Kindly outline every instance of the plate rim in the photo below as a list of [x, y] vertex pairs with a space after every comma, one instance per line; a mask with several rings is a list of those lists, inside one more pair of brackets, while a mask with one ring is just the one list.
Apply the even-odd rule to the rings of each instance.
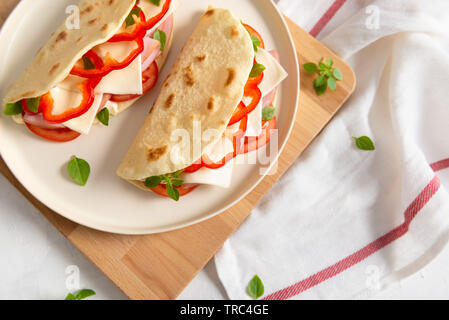
[[[256, 189], [267, 175], [278, 162], [280, 156], [284, 150], [291, 136], [296, 120], [299, 108], [300, 88], [300, 78], [299, 63], [296, 49], [292, 35], [284, 16], [273, 0], [267, 0], [272, 9], [280, 19], [282, 27], [287, 31], [288, 45], [294, 54], [294, 64], [297, 71], [295, 73], [296, 89], [295, 106], [293, 113], [293, 117], [287, 132], [285, 140], [278, 150], [275, 159], [265, 171], [266, 173], [260, 176], [256, 182], [232, 202], [218, 210], [212, 213], [204, 215], [200, 217], [188, 220], [182, 223], [178, 223], [174, 226], [156, 227], [144, 227], [138, 230], [136, 228], [111, 226], [106, 224], [100, 225], [95, 225], [82, 221], [82, 219], [76, 215], [68, 214], [62, 210], [56, 202], [49, 200], [43, 200], [35, 194], [34, 189], [32, 190], [25, 185], [20, 177], [13, 168], [10, 164], [9, 160], [3, 156], [2, 147], [0, 143], [0, 154], [7, 166], [14, 176], [27, 191], [37, 200], [59, 215], [71, 221], [83, 226], [96, 230], [115, 234], [130, 235], [146, 235], [167, 232], [182, 229], [205, 221], [213, 218], [225, 212], [240, 202]], [[0, 30], [0, 38], [4, 36], [5, 30], [18, 30], [14, 26], [13, 22], [20, 18], [20, 13], [26, 5], [29, 0], [21, 0], [8, 17]], [[7, 50], [2, 54], [8, 54], [12, 45], [8, 45]], [[9, 35], [13, 38], [15, 33]]]

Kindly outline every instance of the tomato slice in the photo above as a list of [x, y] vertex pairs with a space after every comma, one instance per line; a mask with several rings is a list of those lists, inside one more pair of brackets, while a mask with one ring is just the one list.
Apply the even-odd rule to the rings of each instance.
[[[197, 185], [195, 185], [189, 186], [182, 185], [178, 187], [174, 187], [179, 191], [180, 196], [183, 196], [188, 194], [194, 190], [199, 186]], [[151, 189], [150, 190], [157, 194], [165, 197], [169, 197], [168, 192], [166, 188], [166, 185], [162, 184], [161, 184], [156, 187]]]
[[244, 154], [257, 150], [262, 147], [269, 143], [270, 139], [271, 141], [272, 134], [271, 130], [277, 129], [276, 128], [276, 118], [275, 116], [272, 120], [263, 122], [263, 130], [262, 134], [258, 137], [257, 138], [253, 137], [245, 137], [245, 140], [243, 148], [243, 154]]
[[66, 142], [74, 140], [80, 136], [81, 134], [68, 128], [64, 128], [52, 129], [43, 128], [32, 125], [25, 122], [26, 125], [30, 131], [39, 136], [47, 140], [54, 142]]
[[141, 95], [133, 94], [135, 95], [112, 95], [112, 96], [110, 100], [114, 102], [123, 102], [135, 99], [147, 93], [153, 89], [158, 81], [159, 73], [158, 67], [156, 61], [154, 61], [150, 67], [142, 73], [143, 89], [143, 94]]
[[247, 24], [244, 24], [244, 27], [247, 29], [251, 36], [254, 36], [258, 38], [261, 44], [259, 47], [263, 49], [265, 49], [265, 45], [263, 39], [259, 33], [253, 28]]

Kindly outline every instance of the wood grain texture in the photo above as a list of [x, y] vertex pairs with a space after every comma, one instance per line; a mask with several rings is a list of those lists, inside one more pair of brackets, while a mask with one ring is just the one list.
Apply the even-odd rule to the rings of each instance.
[[[267, 177], [246, 198], [224, 213], [202, 223], [180, 230], [159, 234], [144, 236], [129, 236], [110, 234], [93, 230], [76, 224], [62, 217], [49, 209], [32, 196], [16, 179], [11, 173], [1, 158], [0, 161], [0, 172], [65, 236], [131, 299], [175, 299], [188, 284], [222, 246], [228, 238], [248, 216], [262, 198], [320, 132], [352, 93], [355, 86], [355, 76], [349, 66], [305, 31], [287, 19], [297, 49], [300, 65], [310, 61], [318, 61], [323, 57], [332, 57], [344, 75], [344, 81], [340, 82], [336, 92], [329, 92], [318, 98], [313, 89], [313, 77], [302, 71], [300, 104], [293, 132], [279, 160], [279, 165], [276, 174]], [[0, 22], [4, 19], [18, 0], [2, 0], [0, 7]]]

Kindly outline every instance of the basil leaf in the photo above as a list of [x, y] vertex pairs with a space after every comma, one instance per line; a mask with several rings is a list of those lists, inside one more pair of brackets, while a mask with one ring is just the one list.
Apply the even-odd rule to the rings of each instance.
[[76, 298], [72, 293], [68, 293], [68, 294], [64, 300], [76, 300]]
[[262, 112], [262, 120], [265, 121], [269, 121], [273, 119], [276, 115], [277, 111], [277, 109], [271, 106], [269, 107], [265, 107]]
[[180, 179], [174, 179], [170, 182], [172, 182], [173, 186], [177, 187], [181, 186], [184, 182], [184, 180]]
[[324, 70], [328, 70], [330, 69], [325, 63], [321, 62], [319, 62], [319, 65], [320, 69], [324, 71]]
[[375, 150], [375, 146], [373, 142], [370, 138], [366, 136], [363, 136], [359, 138], [353, 137], [353, 138], [355, 141], [357, 148], [361, 150], [367, 151], [371, 151]]
[[152, 176], [154, 177], [150, 177], [145, 180], [145, 185], [146, 187], [151, 189], [157, 187], [162, 181], [162, 177], [160, 176]]
[[31, 98], [26, 100], [26, 103], [27, 107], [31, 112], [36, 113], [38, 112], [39, 108], [40, 97], [36, 97], [38, 98]]
[[326, 59], [324, 58], [317, 64], [311, 62], [303, 65], [304, 68], [307, 72], [312, 74], [317, 72], [319, 76], [315, 79], [313, 85], [317, 95], [322, 96], [326, 91], [328, 87], [333, 91], [337, 91], [337, 81], [344, 79], [339, 69], [333, 69], [334, 62], [332, 58], [328, 57], [326, 65]]
[[327, 83], [328, 83], [328, 87], [333, 91], [336, 91], [337, 89], [337, 82], [335, 78], [333, 77], [329, 77]]
[[87, 298], [96, 294], [95, 291], [88, 289], [84, 289], [79, 291], [78, 292], [76, 295], [76, 300], [82, 300]]
[[95, 69], [95, 65], [89, 57], [85, 56], [83, 56], [84, 69], [87, 70], [91, 70]]
[[326, 84], [326, 79], [324, 75], [323, 76], [319, 76], [319, 77], [315, 79], [314, 84], [315, 87], [321, 87]]
[[97, 114], [97, 118], [104, 126], [108, 126], [109, 124], [110, 114], [108, 108], [104, 108]]
[[154, 4], [154, 5], [159, 6], [160, 5], [160, 1], [162, 0], [150, 0], [148, 1]]
[[4, 114], [8, 116], [11, 116], [20, 114], [23, 112], [22, 103], [23, 102], [19, 101], [18, 102], [6, 104], [4, 111]]
[[258, 76], [266, 70], [266, 67], [264, 65], [260, 64], [256, 63], [258, 64], [254, 64], [249, 77], [252, 78], [254, 78]]
[[334, 69], [333, 71], [333, 75], [335, 79], [340, 81], [343, 80], [343, 76], [340, 70], [338, 69]]
[[68, 172], [71, 178], [78, 184], [82, 186], [85, 186], [89, 177], [90, 173], [90, 166], [85, 160], [78, 158], [74, 156], [68, 165]]
[[262, 280], [256, 275], [255, 275], [248, 285], [247, 292], [253, 299], [258, 299], [263, 296], [264, 292], [264, 286]]
[[160, 50], [163, 51], [165, 47], [167, 39], [167, 37], [166, 33], [158, 29], [154, 32], [153, 39], [159, 41], [160, 43]]
[[323, 75], [322, 75], [315, 79], [314, 84], [314, 88], [316, 92], [319, 96], [324, 94], [327, 89], [327, 81], [325, 76]]
[[125, 20], [126, 24], [126, 28], [127, 27], [131, 26], [135, 24], [135, 19], [134, 21], [133, 15], [137, 15], [135, 16], [139, 17], [141, 10], [140, 8], [133, 8], [130, 13]]
[[173, 177], [178, 178], [184, 171], [185, 170], [180, 170], [176, 172], [173, 174]]
[[303, 65], [304, 69], [309, 73], [313, 74], [318, 71], [318, 66], [314, 63], [307, 63]]
[[251, 39], [253, 44], [253, 47], [255, 52], [258, 52], [258, 48], [261, 44], [261, 41], [256, 36], [249, 34], [251, 35]]
[[168, 194], [170, 198], [176, 201], [179, 201], [180, 195], [179, 191], [175, 188], [174, 188], [172, 184], [167, 184], [166, 187]]

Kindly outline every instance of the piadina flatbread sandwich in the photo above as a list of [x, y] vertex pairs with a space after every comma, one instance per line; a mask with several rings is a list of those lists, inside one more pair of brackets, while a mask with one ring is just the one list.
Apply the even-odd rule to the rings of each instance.
[[276, 110], [274, 106], [277, 87], [288, 76], [278, 61], [278, 53], [266, 51], [262, 36], [253, 28], [234, 16], [229, 10], [210, 7], [201, 18], [193, 34], [186, 44], [167, 78], [159, 95], [141, 129], [117, 171], [119, 176], [140, 188], [176, 200], [189, 193], [202, 184], [230, 187], [235, 159], [238, 155], [254, 151], [264, 146], [270, 139], [272, 130], [276, 128]]
[[[131, 106], [137, 99], [151, 90], [155, 85], [170, 48], [173, 35], [173, 14], [177, 5], [176, 0], [87, 0], [83, 0], [78, 5], [78, 16], [74, 16], [72, 21], [65, 21], [53, 34], [48, 41], [39, 51], [19, 79], [9, 87], [4, 98], [4, 114], [11, 116], [18, 124], [25, 124], [30, 131], [45, 139], [58, 142], [66, 142], [76, 139], [82, 134], [88, 134], [93, 124], [99, 122], [108, 125], [110, 115], [114, 116]], [[75, 25], [78, 17], [79, 25]]]

